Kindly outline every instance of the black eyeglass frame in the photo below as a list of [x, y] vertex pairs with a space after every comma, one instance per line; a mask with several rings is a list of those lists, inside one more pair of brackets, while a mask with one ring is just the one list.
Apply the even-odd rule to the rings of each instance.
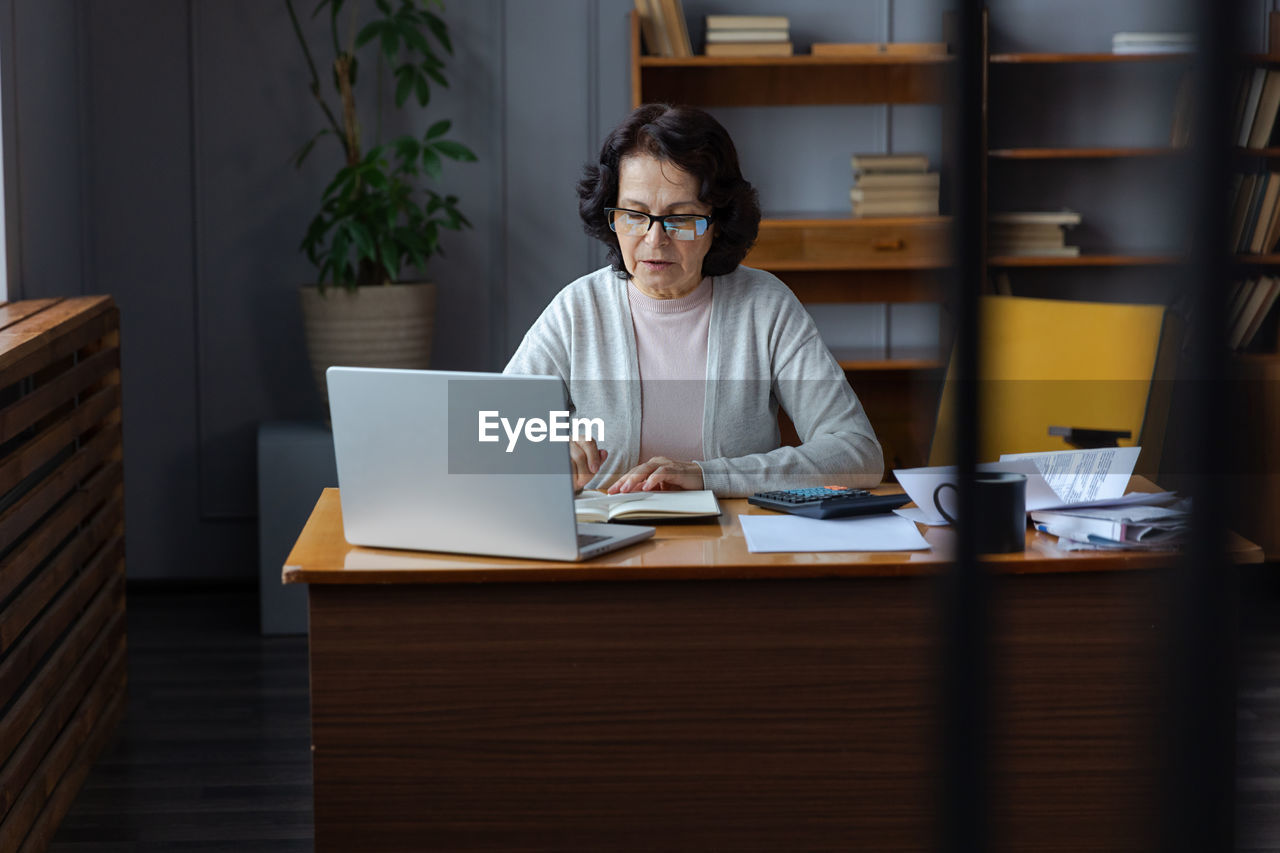
[[666, 220], [671, 219], [687, 218], [702, 219], [705, 223], [701, 231], [697, 231], [697, 227], [695, 224], [695, 240], [705, 236], [709, 228], [716, 221], [712, 215], [698, 214], [676, 213], [659, 216], [624, 208], [606, 207], [604, 209], [610, 230], [617, 234], [617, 228], [612, 213], [619, 212], [648, 217], [649, 222], [643, 234], [637, 236], [643, 237], [650, 231], [654, 223], [659, 223], [664, 230], [674, 239], [679, 239], [675, 234], [675, 229], [669, 229], [666, 225]]

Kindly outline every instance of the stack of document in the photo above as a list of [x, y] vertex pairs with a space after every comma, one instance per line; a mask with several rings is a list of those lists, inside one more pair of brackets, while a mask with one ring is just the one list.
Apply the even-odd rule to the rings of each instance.
[[[1163, 507], [1176, 499], [1174, 492], [1125, 492], [1142, 448], [1124, 447], [1039, 453], [1005, 454], [998, 462], [980, 464], [977, 470], [1017, 472], [1027, 475], [1026, 507], [1033, 522], [1040, 524], [1039, 516], [1069, 515], [1075, 519], [1068, 528], [1066, 522], [1056, 521], [1046, 532], [1058, 535], [1064, 547], [1170, 547], [1187, 529], [1186, 507]], [[898, 482], [918, 506], [893, 512], [914, 521], [936, 526], [947, 523], [932, 503], [935, 491], [942, 482], [955, 482], [958, 475], [954, 466], [895, 470]], [[1090, 528], [1085, 519], [1098, 519], [1105, 527]], [[1091, 532], [1107, 543], [1090, 541]], [[945, 497], [952, 498], [955, 492], [946, 492]]]
[[1082, 509], [1037, 510], [1029, 514], [1037, 529], [1059, 537], [1060, 544], [1075, 543], [1102, 548], [1164, 548], [1183, 542], [1189, 530], [1189, 514], [1185, 505], [1173, 506], [1097, 507]]

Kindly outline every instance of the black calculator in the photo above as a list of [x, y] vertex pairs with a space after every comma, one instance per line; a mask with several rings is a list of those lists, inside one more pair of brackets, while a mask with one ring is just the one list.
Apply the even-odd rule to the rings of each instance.
[[768, 509], [821, 519], [888, 512], [909, 503], [910, 498], [904, 494], [876, 495], [866, 490], [845, 488], [836, 486], [758, 492], [747, 499], [749, 504]]

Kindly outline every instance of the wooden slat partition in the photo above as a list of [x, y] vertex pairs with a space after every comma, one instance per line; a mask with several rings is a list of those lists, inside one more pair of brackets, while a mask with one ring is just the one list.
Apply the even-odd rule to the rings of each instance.
[[45, 851], [95, 759], [109, 740], [125, 708], [126, 668], [123, 460], [118, 310], [108, 296], [0, 303], [0, 851]]

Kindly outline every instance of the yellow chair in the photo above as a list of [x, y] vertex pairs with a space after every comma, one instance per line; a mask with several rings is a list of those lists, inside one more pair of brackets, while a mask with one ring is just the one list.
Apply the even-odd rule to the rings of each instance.
[[[1161, 306], [1070, 301], [1004, 296], [981, 297], [981, 339], [978, 388], [980, 424], [979, 461], [994, 461], [1003, 453], [1063, 450], [1076, 446], [1049, 432], [1053, 428], [1128, 432], [1116, 445], [1143, 447], [1137, 470], [1145, 474], [1157, 474], [1167, 418], [1172, 381], [1181, 331], [1176, 319]], [[955, 370], [953, 358], [944, 387], [930, 454], [931, 466], [953, 463]]]

